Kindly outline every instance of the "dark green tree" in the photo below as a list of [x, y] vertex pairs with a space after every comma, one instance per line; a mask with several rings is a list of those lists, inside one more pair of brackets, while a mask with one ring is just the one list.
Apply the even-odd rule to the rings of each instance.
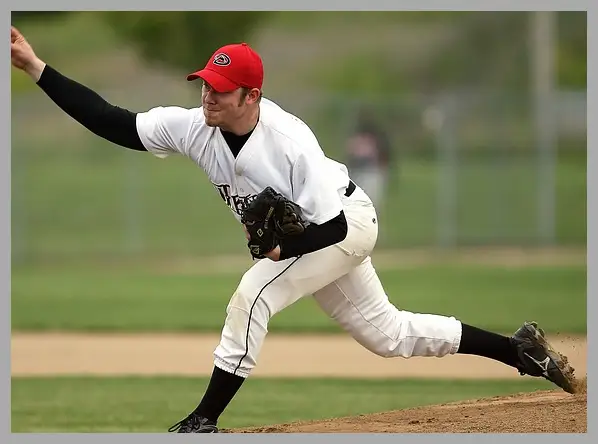
[[251, 45], [251, 33], [259, 23], [268, 18], [269, 12], [245, 11], [214, 11], [146, 12], [128, 12], [113, 11], [104, 13], [105, 19], [121, 36], [136, 47], [143, 58], [152, 63], [187, 71], [203, 66], [214, 51], [219, 47], [229, 43], [236, 43], [245, 41]]

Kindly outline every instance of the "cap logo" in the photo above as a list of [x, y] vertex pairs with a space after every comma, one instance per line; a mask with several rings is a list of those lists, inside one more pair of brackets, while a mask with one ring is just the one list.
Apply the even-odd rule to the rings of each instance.
[[214, 56], [213, 62], [215, 65], [224, 66], [230, 65], [231, 61], [228, 55], [227, 55], [223, 53], [219, 53]]

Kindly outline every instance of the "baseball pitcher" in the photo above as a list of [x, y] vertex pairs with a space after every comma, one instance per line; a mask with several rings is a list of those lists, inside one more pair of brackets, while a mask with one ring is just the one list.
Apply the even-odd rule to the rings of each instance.
[[13, 66], [25, 72], [58, 107], [94, 134], [124, 148], [148, 152], [160, 158], [177, 155], [186, 157], [205, 173], [246, 234], [248, 248], [255, 261], [242, 277], [230, 300], [220, 342], [214, 352], [214, 368], [209, 384], [198, 406], [169, 430], [181, 433], [214, 433], [218, 431], [218, 419], [257, 364], [271, 317], [303, 297], [311, 294], [320, 308], [366, 349], [382, 357], [441, 357], [457, 353], [477, 355], [502, 362], [520, 373], [545, 378], [568, 392], [575, 392], [573, 371], [545, 340], [544, 333], [535, 323], [525, 322], [510, 338], [477, 328], [452, 317], [414, 313], [399, 309], [391, 303], [370, 259], [378, 237], [378, 218], [370, 197], [348, 176], [346, 166], [327, 157], [311, 129], [301, 120], [262, 95], [264, 73], [261, 57], [247, 43], [231, 44], [217, 49], [202, 69], [187, 75], [187, 81], [202, 81], [200, 104], [191, 110], [176, 106], [156, 107], [143, 112], [134, 112], [111, 104], [89, 88], [65, 76], [39, 58], [20, 32], [11, 27], [11, 60]]

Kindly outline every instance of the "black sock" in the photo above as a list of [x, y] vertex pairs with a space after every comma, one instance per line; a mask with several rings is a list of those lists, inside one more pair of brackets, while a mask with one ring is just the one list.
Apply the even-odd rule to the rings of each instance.
[[245, 378], [227, 372], [215, 366], [207, 389], [200, 403], [197, 407], [194, 412], [217, 423], [219, 417], [231, 401], [243, 383]]
[[490, 358], [504, 363], [510, 366], [515, 367], [519, 359], [515, 348], [511, 343], [508, 337], [487, 331], [462, 323], [462, 335], [460, 345], [457, 353], [462, 354], [470, 354]]

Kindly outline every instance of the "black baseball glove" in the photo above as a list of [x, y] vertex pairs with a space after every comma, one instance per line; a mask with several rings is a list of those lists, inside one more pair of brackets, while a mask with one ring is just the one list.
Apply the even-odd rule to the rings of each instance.
[[266, 253], [271, 251], [286, 237], [300, 234], [304, 231], [306, 224], [302, 217], [300, 208], [294, 203], [275, 191], [271, 187], [267, 187], [252, 200], [242, 213], [241, 221], [245, 226], [250, 236], [248, 247], [252, 256], [258, 259], [264, 258]]

